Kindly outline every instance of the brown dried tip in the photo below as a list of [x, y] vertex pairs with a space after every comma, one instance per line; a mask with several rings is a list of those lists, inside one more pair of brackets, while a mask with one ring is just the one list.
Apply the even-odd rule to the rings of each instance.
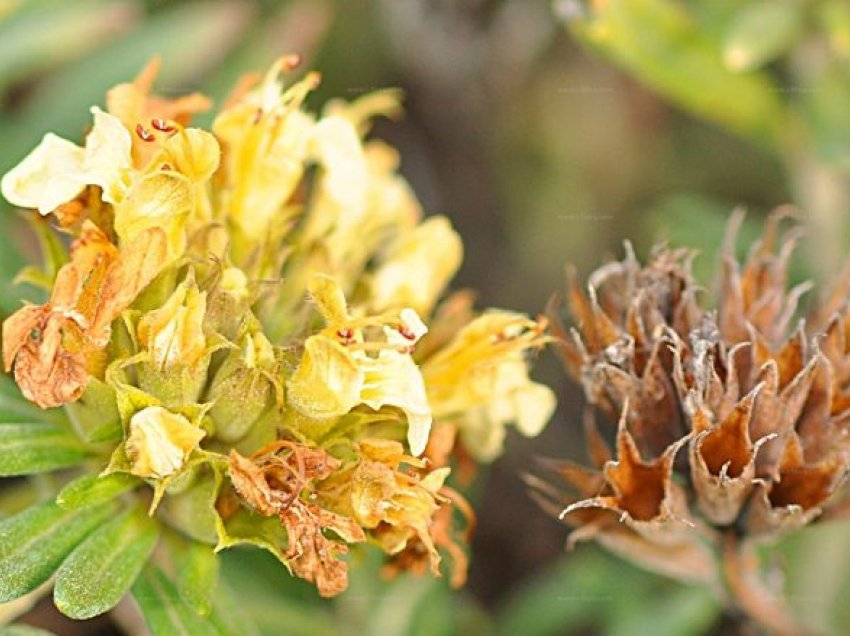
[[[831, 501], [837, 500], [850, 464], [850, 286], [845, 281], [833, 286], [831, 294], [802, 320], [797, 307], [809, 284], [789, 288], [788, 268], [800, 231], [795, 225], [783, 233], [779, 225], [790, 216], [782, 209], [768, 218], [762, 239], [754, 244], [742, 264], [734, 258], [734, 245], [741, 214], [733, 215], [723, 248], [717, 297], [710, 308], [698, 302], [699, 290], [690, 273], [691, 251], [661, 247], [653, 250], [647, 263], [641, 266], [627, 244], [624, 260], [602, 266], [583, 284], [574, 270], [568, 270], [567, 296], [574, 326], [562, 325], [556, 303], [548, 310], [568, 374], [581, 384], [588, 402], [612, 419], [620, 417], [616, 459], [599, 466], [605, 446], [594, 426], [587, 431], [595, 467], [580, 471], [568, 464], [548, 464], [554, 475], [551, 481], [531, 480], [537, 501], [575, 528], [571, 541], [592, 539], [643, 566], [681, 578], [694, 578], [676, 562], [685, 553], [692, 564], [700, 562], [713, 582], [721, 565], [715, 557], [729, 535], [757, 540], [772, 538], [830, 514]], [[683, 445], [689, 452], [675, 456]]]

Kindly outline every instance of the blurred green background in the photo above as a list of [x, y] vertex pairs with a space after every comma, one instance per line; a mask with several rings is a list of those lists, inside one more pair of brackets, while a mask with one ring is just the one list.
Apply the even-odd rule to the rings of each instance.
[[[133, 77], [154, 53], [164, 58], [158, 89], [167, 96], [198, 89], [220, 101], [243, 72], [262, 70], [281, 53], [298, 52], [325, 78], [309, 105], [317, 109], [330, 96], [350, 98], [381, 87], [402, 87], [406, 93], [407, 116], [400, 123], [381, 122], [374, 133], [400, 147], [404, 171], [429, 212], [449, 214], [465, 241], [467, 258], [455, 285], [480, 289], [479, 303], [538, 313], [563, 282], [563, 264], [574, 261], [585, 274], [608, 257], [619, 255], [627, 237], [644, 256], [655, 241], [668, 240], [701, 248], [696, 270], [708, 286], [726, 216], [739, 204], [749, 208], [747, 237], [756, 235], [759, 218], [776, 205], [795, 202], [810, 233], [796, 271], [817, 278], [837, 270], [847, 253], [850, 158], [850, 4], [844, 0], [597, 0], [330, 0], [183, 2], [159, 0], [0, 0], [0, 173], [17, 163], [48, 131], [80, 140], [93, 104], [101, 104], [108, 87]], [[536, 441], [510, 437], [508, 454], [478, 477], [470, 492], [479, 514], [469, 586], [455, 594], [442, 582], [411, 578], [385, 583], [369, 559], [355, 570], [351, 591], [333, 603], [323, 602], [258, 552], [227, 554], [226, 585], [239, 591], [245, 607], [269, 634], [660, 634], [749, 633], [706, 592], [650, 576], [587, 545], [565, 554], [566, 529], [540, 512], [527, 496], [519, 475], [533, 468], [535, 455], [583, 458], [579, 391], [568, 384], [551, 354], [543, 355], [535, 376], [557, 388], [562, 405], [548, 430]], [[803, 622], [820, 632], [849, 633], [850, 609], [840, 602], [850, 591], [850, 528], [845, 524], [807, 530], [769, 557], [789, 567], [786, 594]], [[24, 260], [32, 259], [37, 245], [22, 222], [4, 206], [0, 236], [0, 312], [16, 308], [22, 292], [10, 283]], [[131, 621], [73, 624], [58, 617], [44, 601], [25, 620], [63, 634], [112, 634], [132, 630]]]

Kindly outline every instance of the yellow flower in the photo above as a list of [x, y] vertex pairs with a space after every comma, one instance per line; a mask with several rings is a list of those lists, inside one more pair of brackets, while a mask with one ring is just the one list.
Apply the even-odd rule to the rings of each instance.
[[[152, 87], [162, 61], [157, 57], [152, 59], [132, 82], [118, 84], [108, 91], [106, 100], [109, 113], [118, 117], [131, 133], [140, 122], [149, 122], [154, 119], [186, 125], [193, 114], [210, 109], [212, 101], [198, 92], [172, 99], [151, 95]], [[132, 153], [136, 167], [144, 167], [157, 149], [137, 135], [132, 137], [133, 145]]]
[[143, 316], [138, 325], [138, 336], [142, 344], [150, 354], [154, 365], [161, 371], [169, 371], [178, 367], [191, 367], [198, 363], [207, 354], [207, 343], [204, 331], [204, 319], [206, 312], [206, 292], [200, 292], [192, 274], [176, 289], [162, 307]]
[[185, 176], [171, 171], [162, 171], [143, 176], [133, 187], [125, 198], [115, 207], [115, 231], [123, 241], [131, 241], [141, 233], [153, 227], [159, 227], [165, 232], [168, 242], [169, 262], [176, 260], [184, 252], [186, 243], [185, 226], [194, 205], [194, 200], [191, 184]]
[[555, 395], [547, 386], [533, 382], [528, 377], [527, 364], [518, 357], [497, 365], [492, 371], [493, 377], [488, 380], [492, 385], [490, 401], [480, 406], [472, 408], [463, 416], [460, 435], [466, 447], [479, 461], [488, 462], [493, 461], [502, 453], [507, 426], [512, 423], [523, 436], [534, 437], [540, 433], [553, 414], [556, 404]]
[[481, 461], [490, 461], [500, 454], [507, 424], [513, 423], [520, 433], [530, 437], [538, 435], [554, 411], [556, 400], [553, 392], [547, 387], [529, 380], [527, 364], [523, 356], [526, 349], [542, 346], [546, 341], [539, 324], [519, 314], [493, 310], [478, 317], [461, 330], [450, 343], [423, 363], [422, 370], [435, 418], [457, 422], [461, 436], [471, 452]]
[[196, 449], [205, 434], [204, 430], [194, 425], [185, 417], [158, 406], [150, 406], [134, 414], [129, 423], [129, 435], [126, 442], [126, 453], [132, 464], [130, 473], [147, 478], [163, 478], [177, 472], [185, 463], [192, 451]]
[[459, 267], [462, 260], [462, 242], [445, 217], [431, 217], [411, 231], [402, 235], [381, 263], [371, 281], [370, 290], [372, 307], [379, 311], [394, 307], [407, 306], [424, 315], [429, 315], [437, 300]]
[[14, 205], [27, 208], [35, 208], [43, 215], [47, 215], [60, 205], [76, 198], [87, 185], [97, 185], [103, 190], [103, 201], [114, 204], [122, 198], [130, 184], [131, 156], [131, 137], [119, 119], [93, 106], [91, 111], [94, 116], [94, 125], [87, 138], [85, 148], [80, 147], [51, 133], [47, 134], [39, 145], [13, 169], [4, 176], [0, 185], [4, 197]]
[[292, 61], [282, 57], [268, 72], [263, 82], [257, 89], [242, 96], [238, 101], [221, 112], [213, 123], [213, 131], [222, 144], [224, 176], [228, 187], [225, 196], [229, 217], [246, 236], [257, 240], [266, 234], [269, 223], [291, 196], [303, 176], [314, 119], [299, 109], [308, 92], [316, 86], [319, 78], [317, 74], [311, 74], [284, 92], [279, 77], [281, 71], [290, 67]]
[[[289, 401], [301, 414], [314, 419], [325, 420], [343, 415], [361, 403], [377, 411], [385, 406], [398, 407], [405, 413], [408, 424], [408, 442], [412, 453], [417, 456], [423, 452], [428, 438], [432, 419], [422, 376], [411, 355], [411, 347], [428, 330], [412, 309], [404, 309], [396, 319], [381, 318], [354, 320], [349, 318], [343, 295], [331, 278], [317, 275], [310, 284], [313, 299], [329, 325], [324, 331], [307, 339], [301, 363], [287, 384]], [[380, 327], [384, 340], [364, 339], [364, 330]]]

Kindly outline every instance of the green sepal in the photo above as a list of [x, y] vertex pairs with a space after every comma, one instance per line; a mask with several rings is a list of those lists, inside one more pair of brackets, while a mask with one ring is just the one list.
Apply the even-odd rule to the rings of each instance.
[[52, 423], [38, 422], [29, 423], [12, 423], [0, 424], [0, 476], [6, 477], [41, 473], [78, 464], [90, 456], [89, 450], [70, 432], [65, 428]]
[[163, 513], [170, 524], [189, 537], [203, 543], [215, 544], [218, 537], [217, 527], [220, 522], [215, 506], [222, 482], [222, 472], [226, 463], [225, 459], [210, 453], [198, 452], [196, 458], [190, 461], [191, 467], [196, 474], [190, 486], [178, 492], [167, 491], [169, 495], [163, 504]]
[[113, 500], [121, 494], [137, 487], [142, 483], [139, 478], [123, 473], [114, 473], [107, 475], [86, 475], [75, 480], [64, 487], [57, 496], [56, 501], [59, 506], [67, 510], [87, 508]]
[[111, 506], [106, 506], [75, 510], [65, 510], [51, 500], [31, 507], [19, 514], [0, 522], [0, 603], [11, 601], [31, 591], [49, 579], [63, 561], [95, 528], [106, 520], [116, 510]]
[[82, 397], [76, 402], [70, 403], [65, 406], [67, 413], [77, 435], [88, 443], [96, 443], [121, 440], [122, 436], [121, 417], [117, 406], [115, 388], [96, 378], [91, 378]]
[[93, 533], [74, 550], [58, 570], [54, 593], [55, 606], [64, 614], [75, 619], [87, 619], [102, 614], [115, 606], [134, 582], [147, 561], [157, 542], [160, 530], [157, 522], [146, 515], [140, 508], [135, 507], [128, 510]]
[[287, 534], [277, 517], [265, 517], [245, 508], [241, 508], [225, 521], [219, 517], [218, 529], [218, 543], [215, 548], [216, 552], [235, 546], [246, 544], [255, 546], [268, 551], [273, 555], [292, 573], [290, 566], [284, 555], [287, 542]]

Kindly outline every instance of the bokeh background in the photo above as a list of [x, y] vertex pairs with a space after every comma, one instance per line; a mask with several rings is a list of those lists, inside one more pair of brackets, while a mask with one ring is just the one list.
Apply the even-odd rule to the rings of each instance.
[[[781, 204], [796, 203], [809, 234], [795, 269], [799, 276], [821, 277], [839, 268], [847, 252], [850, 155], [850, 5], [844, 0], [595, 0], [326, 0], [185, 2], [158, 0], [0, 0], [0, 173], [15, 164], [49, 131], [80, 140], [91, 104], [101, 104], [108, 87], [133, 77], [153, 54], [165, 61], [157, 88], [166, 96], [199, 89], [220, 102], [242, 73], [264, 69], [281, 53], [299, 52], [325, 79], [308, 104], [316, 109], [331, 95], [351, 98], [380, 87], [401, 87], [406, 93], [406, 117], [398, 122], [381, 122], [374, 133], [400, 147], [404, 172], [429, 212], [448, 214], [465, 240], [466, 258], [455, 286], [479, 289], [479, 303], [539, 313], [563, 282], [563, 265], [573, 261], [583, 273], [622, 251], [622, 241], [629, 238], [642, 256], [659, 240], [700, 248], [696, 271], [708, 288], [726, 218], [737, 205], [749, 209], [745, 236], [754, 237], [764, 213]], [[224, 575], [268, 634], [715, 634], [751, 633], [710, 594], [644, 573], [587, 545], [565, 553], [566, 528], [544, 515], [527, 496], [520, 474], [534, 470], [535, 456], [583, 458], [580, 393], [566, 381], [553, 354], [543, 354], [534, 374], [557, 389], [561, 407], [546, 432], [534, 441], [511, 435], [507, 455], [477, 477], [469, 492], [480, 514], [468, 587], [456, 594], [442, 582], [411, 578], [382, 582], [369, 558], [356, 570], [351, 590], [336, 602], [323, 602], [260, 553], [229, 554]], [[796, 613], [815, 630], [838, 634], [850, 632], [850, 609], [842, 601], [850, 591], [850, 525], [810, 529], [766, 557], [789, 570], [785, 591]], [[15, 309], [22, 292], [11, 284], [15, 273], [36, 247], [25, 226], [7, 206], [0, 210], [0, 312]], [[45, 601], [24, 619], [62, 634], [115, 634], [127, 629], [106, 619], [77, 625], [63, 619]]]

